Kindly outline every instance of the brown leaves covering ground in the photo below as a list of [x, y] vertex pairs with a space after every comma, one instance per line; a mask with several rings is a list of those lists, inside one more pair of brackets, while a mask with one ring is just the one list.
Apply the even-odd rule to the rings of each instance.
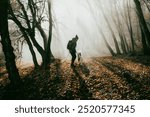
[[150, 99], [150, 57], [137, 56], [135, 57], [101, 57], [89, 59], [84, 60], [84, 64], [80, 65], [76, 62], [76, 68], [70, 68], [70, 61], [56, 60], [50, 65], [50, 69], [46, 70], [41, 69], [33, 70], [33, 67], [19, 69], [22, 78], [22, 82], [19, 86], [13, 87], [9, 84], [9, 80], [7, 78], [7, 74], [5, 68], [1, 66], [0, 69], [0, 99], [78, 99], [105, 99], [110, 100], [115, 99], [125, 99], [123, 100], [132, 99], [130, 100], [137, 99]]

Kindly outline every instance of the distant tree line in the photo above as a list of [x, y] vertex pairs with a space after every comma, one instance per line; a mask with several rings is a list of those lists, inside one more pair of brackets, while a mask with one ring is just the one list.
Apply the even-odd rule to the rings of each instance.
[[[133, 23], [132, 18], [135, 17], [131, 14], [133, 10], [136, 12], [138, 21], [139, 27], [136, 27], [140, 29], [140, 32], [136, 32], [139, 33], [141, 32], [141, 41], [144, 55], [150, 55], [150, 32], [147, 25], [142, 8], [142, 6], [141, 2], [145, 2], [144, 3], [149, 11], [150, 0], [143, 0], [141, 1], [137, 0], [133, 0], [133, 1], [135, 4], [135, 9], [132, 8], [131, 5], [132, 0], [125, 0], [124, 3], [124, 7], [126, 11], [125, 10], [124, 14], [119, 12], [119, 6], [117, 3], [113, 8], [113, 12], [115, 9], [115, 15], [111, 17], [116, 27], [119, 36], [119, 40], [121, 41], [118, 41], [116, 36], [107, 17], [106, 18], [104, 11], [103, 14], [104, 18], [108, 25], [108, 27], [110, 31], [115, 44], [116, 52], [114, 51], [106, 40], [106, 36], [105, 38], [103, 34], [103, 37], [105, 41], [106, 45], [108, 48], [110, 52], [114, 57], [114, 55], [127, 54], [134, 54], [136, 53], [136, 49], [134, 48], [138, 45], [136, 45], [136, 41], [138, 37], [135, 37], [134, 34]], [[128, 40], [127, 39], [125, 32], [124, 34], [123, 23], [125, 22], [130, 37], [130, 41]], [[121, 14], [122, 17], [118, 16]], [[103, 33], [102, 30], [99, 32]], [[121, 20], [122, 18], [124, 21], [124, 22]], [[134, 22], [136, 22], [135, 20]]]

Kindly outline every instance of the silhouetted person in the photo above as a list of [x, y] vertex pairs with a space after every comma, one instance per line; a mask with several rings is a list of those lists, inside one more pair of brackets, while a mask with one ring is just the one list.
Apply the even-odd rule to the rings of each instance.
[[74, 62], [76, 58], [76, 48], [78, 37], [76, 34], [75, 38], [71, 38], [73, 39], [69, 41], [67, 45], [67, 49], [68, 49], [72, 57], [71, 63], [71, 67], [74, 67]]

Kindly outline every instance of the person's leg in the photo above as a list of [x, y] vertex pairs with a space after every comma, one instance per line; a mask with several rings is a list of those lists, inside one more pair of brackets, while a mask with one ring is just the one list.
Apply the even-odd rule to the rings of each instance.
[[76, 58], [76, 52], [73, 52], [71, 53], [72, 57], [71, 66], [74, 66], [74, 62]]

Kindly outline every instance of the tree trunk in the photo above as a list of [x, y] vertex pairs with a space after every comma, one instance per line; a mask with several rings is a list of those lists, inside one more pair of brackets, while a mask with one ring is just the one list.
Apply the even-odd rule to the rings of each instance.
[[[44, 68], [48, 68], [47, 67], [50, 63], [51, 62], [51, 58], [53, 57], [51, 50], [51, 46], [52, 34], [52, 20], [51, 7], [51, 2], [48, 0], [47, 2], [48, 6], [49, 20], [49, 36], [47, 40], [48, 40], [47, 43], [45, 50], [45, 60], [43, 64]], [[39, 31], [42, 32], [43, 32], [44, 35], [41, 37], [46, 38], [47, 37], [43, 29], [41, 27]]]
[[20, 0], [17, 0], [19, 4], [21, 7], [21, 9], [25, 18], [26, 23], [28, 28], [26, 31], [30, 37], [31, 40], [33, 44], [36, 48], [37, 50], [40, 54], [42, 58], [43, 61], [44, 59], [44, 54], [45, 52], [38, 42], [36, 41], [34, 32], [33, 31], [32, 33], [33, 29], [31, 29], [36, 27], [31, 27], [31, 26], [30, 22], [29, 17], [26, 10], [24, 6]]
[[141, 30], [142, 41], [143, 51], [144, 55], [150, 55], [150, 51], [147, 45], [144, 33], [142, 29], [143, 28], [140, 28]]
[[[38, 29], [42, 37], [44, 45], [44, 49], [45, 51], [48, 43], [47, 39], [47, 35], [46, 34], [41, 26], [42, 25], [37, 22], [36, 25], [37, 29]], [[36, 21], [35, 20], [35, 22], [36, 22]]]
[[150, 9], [148, 1], [143, 0], [143, 1], [145, 4], [149, 12], [150, 12]]
[[102, 12], [104, 17], [104, 19], [105, 19], [109, 29], [110, 29], [112, 37], [114, 41], [115, 46], [117, 54], [120, 55], [121, 53], [118, 42], [115, 35], [113, 30], [110, 24], [110, 23], [104, 13], [105, 12]]
[[35, 68], [39, 67], [39, 65], [37, 61], [36, 55], [31, 42], [27, 34], [26, 33], [25, 29], [24, 28], [20, 22], [15, 16], [12, 10], [11, 5], [9, 10], [12, 17], [11, 19], [14, 21], [19, 28], [23, 35], [29, 47], [30, 53], [31, 51], [32, 58], [34, 65]]
[[44, 68], [49, 65], [51, 57], [53, 57], [50, 47], [52, 35], [52, 22], [51, 7], [51, 2], [49, 1], [47, 1], [48, 6], [48, 10], [49, 16], [48, 15], [49, 19], [49, 38], [47, 35], [41, 25], [41, 22], [37, 21], [36, 16], [36, 8], [35, 8], [31, 5], [35, 3], [34, 2], [33, 0], [28, 0], [31, 13], [33, 18], [33, 22], [34, 22], [36, 28], [37, 28], [41, 35], [43, 40], [44, 46], [44, 50], [43, 54], [44, 56], [42, 57], [43, 63], [41, 64], [45, 67]]
[[51, 51], [51, 47], [52, 33], [52, 19], [51, 6], [51, 2], [48, 0], [48, 5], [49, 19], [49, 33], [48, 42], [46, 55], [47, 55], [49, 56], [45, 58], [50, 58], [45, 60], [47, 61], [45, 62], [50, 63], [51, 59], [52, 55], [53, 56]]
[[104, 34], [100, 28], [100, 32], [103, 38], [108, 49], [112, 56], [115, 56], [116, 54], [108, 43]]
[[147, 26], [144, 16], [141, 6], [141, 4], [139, 0], [134, 0], [136, 6], [137, 12], [141, 26], [143, 32], [148, 43], [148, 46], [150, 46], [150, 33]]
[[17, 67], [16, 66], [15, 60], [15, 56], [13, 52], [13, 48], [11, 44], [11, 41], [9, 36], [8, 25], [8, 0], [1, 0], [0, 3], [0, 33], [2, 41], [2, 45], [5, 57], [6, 64], [6, 68], [8, 73], [8, 76], [12, 84], [17, 84], [20, 79], [20, 78]]
[[133, 35], [133, 31], [131, 17], [131, 7], [130, 3], [131, 2], [127, 3], [127, 16], [126, 17], [128, 30], [130, 34], [131, 43], [132, 47], [131, 45], [132, 51], [132, 53], [135, 53], [135, 43]]

